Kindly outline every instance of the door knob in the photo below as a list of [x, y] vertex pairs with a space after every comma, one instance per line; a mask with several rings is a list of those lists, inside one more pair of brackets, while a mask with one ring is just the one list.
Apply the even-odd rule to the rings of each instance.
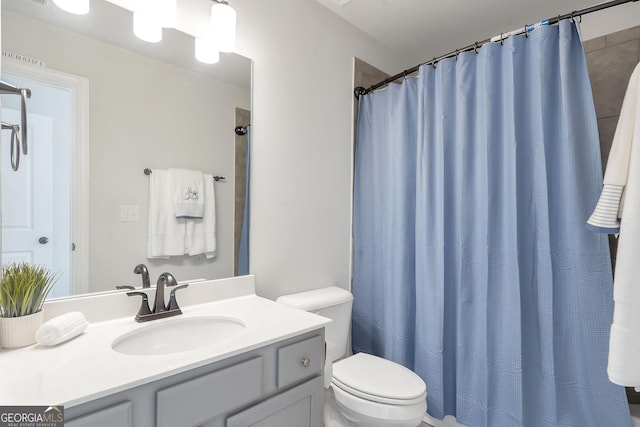
[[49, 239], [47, 237], [43, 236], [42, 238], [41, 236], [38, 240], [39, 243], [45, 245], [43, 244], [47, 244], [49, 241]]

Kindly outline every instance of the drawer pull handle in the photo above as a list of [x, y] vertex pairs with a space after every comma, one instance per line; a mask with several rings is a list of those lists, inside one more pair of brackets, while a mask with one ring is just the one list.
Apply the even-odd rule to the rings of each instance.
[[306, 357], [304, 357], [301, 361], [302, 365], [306, 368], [310, 366], [310, 359]]

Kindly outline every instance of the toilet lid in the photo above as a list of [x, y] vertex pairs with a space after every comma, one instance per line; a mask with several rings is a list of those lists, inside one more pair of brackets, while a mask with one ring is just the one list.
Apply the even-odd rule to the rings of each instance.
[[374, 398], [390, 399], [396, 401], [423, 399], [426, 394], [426, 385], [420, 377], [410, 370], [394, 362], [375, 356], [364, 353], [359, 353], [333, 364], [333, 374], [334, 382], [339, 386], [343, 385], [347, 388], [356, 391], [361, 395], [367, 395]]

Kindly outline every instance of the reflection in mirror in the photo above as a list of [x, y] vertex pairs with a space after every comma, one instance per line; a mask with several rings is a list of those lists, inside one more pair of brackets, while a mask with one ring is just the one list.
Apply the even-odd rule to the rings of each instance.
[[[76, 16], [60, 11], [50, 2], [2, 0], [2, 79], [32, 89], [32, 98], [28, 101], [30, 145], [29, 155], [23, 157], [20, 171], [12, 172], [9, 163], [8, 135], [2, 134], [2, 231], [3, 263], [22, 260], [51, 266], [60, 277], [51, 297], [88, 292], [113, 290], [118, 285], [141, 286], [140, 277], [132, 272], [137, 264], [146, 263], [153, 283], [159, 274], [168, 270], [182, 281], [203, 278], [210, 279], [233, 276], [237, 266], [234, 228], [235, 206], [235, 144], [247, 144], [233, 132], [236, 126], [249, 124], [250, 117], [236, 118], [236, 109], [251, 111], [251, 61], [236, 54], [223, 54], [218, 65], [199, 64], [193, 57], [193, 38], [175, 30], [164, 30], [162, 43], [149, 44], [136, 39], [131, 30], [132, 14], [106, 1], [93, 0], [90, 15]], [[227, 178], [215, 183], [216, 256], [210, 260], [203, 255], [147, 259], [149, 177], [143, 173], [144, 168], [157, 169], [180, 168], [197, 170]], [[2, 96], [2, 120], [16, 122], [16, 101]]]

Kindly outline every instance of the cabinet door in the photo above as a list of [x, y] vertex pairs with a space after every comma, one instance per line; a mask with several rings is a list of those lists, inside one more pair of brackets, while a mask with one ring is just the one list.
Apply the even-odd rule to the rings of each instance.
[[317, 377], [300, 385], [272, 397], [241, 412], [227, 418], [226, 427], [281, 427], [285, 426], [308, 427], [322, 427], [322, 420], [323, 392], [322, 377]]
[[92, 413], [88, 415], [82, 416], [69, 421], [65, 421], [65, 427], [132, 427], [132, 406], [131, 402], [125, 402], [120, 404], [101, 410]]
[[254, 358], [219, 370], [201, 377], [168, 387], [157, 392], [157, 412], [156, 427], [182, 427], [199, 425], [219, 415], [228, 413], [233, 410], [251, 403], [259, 399], [262, 394], [262, 374], [263, 360], [262, 356]]

